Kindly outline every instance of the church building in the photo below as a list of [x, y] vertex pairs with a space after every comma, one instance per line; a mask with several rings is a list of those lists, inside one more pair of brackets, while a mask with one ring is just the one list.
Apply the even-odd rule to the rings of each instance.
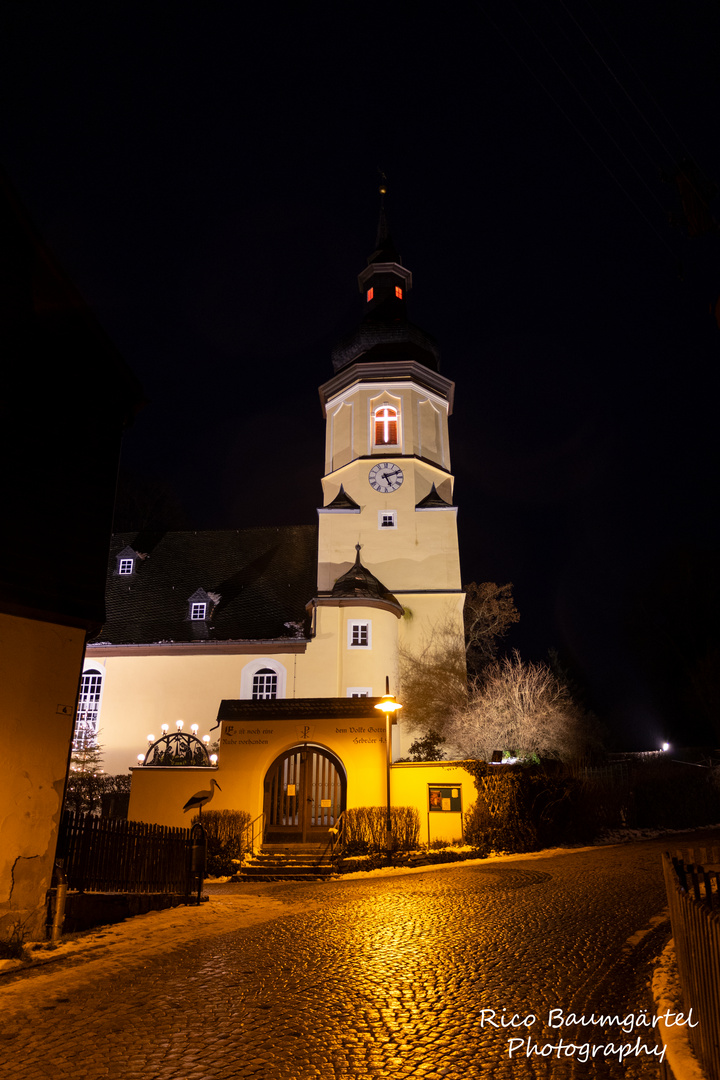
[[[324, 836], [345, 807], [387, 805], [418, 805], [422, 839], [461, 836], [460, 813], [475, 799], [470, 777], [460, 766], [388, 764], [400, 746], [397, 734], [387, 746], [385, 716], [376, 707], [388, 684], [402, 704], [402, 687], [398, 685], [400, 656], [422, 652], [438, 626], [463, 634], [463, 606], [448, 429], [455, 385], [440, 372], [438, 346], [406, 315], [413, 279], [394, 247], [382, 209], [375, 247], [358, 279], [363, 314], [356, 329], [332, 349], [333, 376], [319, 388], [326, 425], [326, 448], [317, 526], [263, 527], [207, 532], [139, 532], [113, 536], [107, 590], [107, 623], [87, 649], [76, 731], [76, 745], [100, 743], [107, 773], [133, 771], [129, 818], [185, 826], [182, 806], [196, 790], [209, 787], [208, 767], [217, 782], [212, 808], [241, 809], [264, 821], [265, 838], [304, 842]], [[187, 763], [168, 769], [170, 739], [181, 739]], [[218, 751], [211, 761], [199, 739], [207, 733]]]

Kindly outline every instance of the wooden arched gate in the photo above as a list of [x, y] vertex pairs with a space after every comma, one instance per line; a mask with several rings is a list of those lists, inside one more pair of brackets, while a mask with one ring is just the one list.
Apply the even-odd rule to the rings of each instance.
[[291, 748], [276, 759], [266, 774], [264, 786], [265, 836], [268, 842], [298, 843], [317, 842], [328, 838], [328, 830], [336, 823], [345, 807], [347, 784], [345, 771], [340, 760], [327, 749], [314, 745], [303, 744]]

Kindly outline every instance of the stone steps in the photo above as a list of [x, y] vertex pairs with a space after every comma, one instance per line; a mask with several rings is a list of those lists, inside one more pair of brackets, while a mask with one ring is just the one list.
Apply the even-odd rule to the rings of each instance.
[[268, 881], [313, 880], [328, 878], [335, 873], [327, 844], [288, 845], [284, 844], [264, 844], [261, 851], [244, 864], [233, 880], [240, 881]]

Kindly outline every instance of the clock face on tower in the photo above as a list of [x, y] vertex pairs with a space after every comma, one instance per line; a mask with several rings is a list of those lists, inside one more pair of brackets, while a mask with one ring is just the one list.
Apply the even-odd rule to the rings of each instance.
[[377, 491], [383, 493], [388, 493], [396, 491], [401, 485], [404, 479], [402, 471], [396, 464], [388, 462], [376, 464], [370, 471], [368, 479], [371, 486]]

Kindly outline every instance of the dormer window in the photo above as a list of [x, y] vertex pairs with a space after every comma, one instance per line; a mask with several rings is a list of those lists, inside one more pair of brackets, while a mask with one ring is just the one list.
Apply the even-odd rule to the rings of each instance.
[[136, 570], [136, 559], [140, 557], [132, 547], [126, 546], [116, 555], [116, 568], [115, 573], [119, 576], [132, 576]]
[[374, 441], [375, 445], [397, 445], [398, 441], [398, 410], [392, 406], [382, 405], [375, 410], [374, 417]]
[[220, 602], [221, 598], [219, 594], [207, 591], [202, 588], [198, 588], [188, 599], [187, 619], [192, 622], [199, 623], [203, 623], [211, 619], [216, 606]]
[[401, 299], [402, 299], [403, 295], [403, 291], [401, 287], [397, 286], [395, 286], [395, 294], [396, 298]]
[[367, 289], [366, 296], [366, 302], [370, 302], [373, 298], [374, 292], [373, 287], [369, 287], [371, 288]]

